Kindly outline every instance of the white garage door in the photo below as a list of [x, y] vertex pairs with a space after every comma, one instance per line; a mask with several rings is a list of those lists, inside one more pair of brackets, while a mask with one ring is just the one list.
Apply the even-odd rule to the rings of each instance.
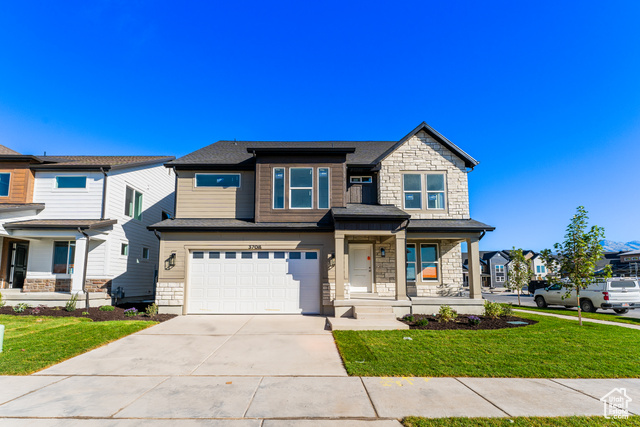
[[314, 251], [194, 251], [190, 253], [191, 260], [187, 311], [192, 314], [219, 313], [319, 313], [321, 296], [318, 252]]

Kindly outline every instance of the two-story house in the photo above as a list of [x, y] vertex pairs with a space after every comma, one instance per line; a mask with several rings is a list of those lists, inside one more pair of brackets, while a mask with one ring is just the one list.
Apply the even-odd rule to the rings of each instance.
[[69, 298], [69, 294], [86, 292], [102, 294], [95, 298], [110, 301], [106, 294], [113, 292], [121, 300], [153, 299], [154, 285], [156, 280], [159, 241], [146, 227], [173, 214], [175, 178], [172, 170], [164, 168], [163, 164], [174, 158], [166, 156], [39, 156], [23, 155], [3, 147], [0, 154], [0, 285], [4, 300], [25, 301], [34, 304], [57, 304]]
[[[151, 226], [151, 230], [161, 232], [160, 265], [156, 299], [161, 311], [179, 313], [319, 313], [338, 316], [351, 316], [357, 306], [390, 306], [397, 315], [412, 312], [432, 313], [442, 304], [452, 305], [461, 312], [480, 312], [482, 308], [478, 240], [494, 228], [470, 218], [467, 176], [478, 162], [427, 124], [423, 123], [399, 141], [266, 142], [260, 141], [219, 141], [166, 164], [177, 173], [176, 216]], [[470, 291], [463, 290], [463, 276], [461, 270], [461, 242], [467, 242], [469, 250]]]

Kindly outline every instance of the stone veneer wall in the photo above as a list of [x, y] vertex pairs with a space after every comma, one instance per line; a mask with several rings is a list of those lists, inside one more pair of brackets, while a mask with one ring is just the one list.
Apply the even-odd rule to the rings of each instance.
[[[439, 240], [441, 283], [425, 283], [417, 280], [415, 288], [418, 297], [447, 297], [460, 296], [463, 289], [463, 282], [461, 245], [455, 241], [451, 240]], [[421, 267], [418, 266], [418, 272]]]
[[85, 289], [89, 292], [106, 292], [107, 294], [111, 294], [111, 289], [112, 283], [111, 279], [86, 279], [85, 285]]
[[445, 171], [447, 180], [446, 193], [447, 211], [407, 211], [416, 219], [469, 219], [469, 211], [468, 182], [464, 162], [458, 157], [422, 130], [407, 141], [382, 162], [378, 178], [380, 203], [394, 205], [401, 209], [403, 205], [403, 198], [402, 171]]
[[26, 278], [23, 287], [22, 292], [70, 292], [71, 288], [71, 279], [62, 279], [52, 278], [36, 279]]
[[158, 306], [184, 306], [184, 283], [168, 282], [158, 282], [156, 286], [156, 299], [155, 301]]

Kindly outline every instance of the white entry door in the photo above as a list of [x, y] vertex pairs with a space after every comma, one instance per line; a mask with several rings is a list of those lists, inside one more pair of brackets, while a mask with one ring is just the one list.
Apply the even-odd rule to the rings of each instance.
[[372, 245], [368, 244], [349, 244], [349, 274], [350, 292], [372, 292], [372, 260], [373, 256], [372, 251]]
[[319, 261], [319, 253], [315, 251], [247, 251], [217, 250], [215, 251], [194, 251], [190, 253], [190, 269], [187, 312], [191, 314], [224, 313], [303, 313], [316, 314], [320, 312], [321, 292]]

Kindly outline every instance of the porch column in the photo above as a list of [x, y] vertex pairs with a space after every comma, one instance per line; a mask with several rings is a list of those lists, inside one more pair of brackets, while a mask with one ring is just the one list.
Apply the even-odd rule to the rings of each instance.
[[468, 261], [468, 275], [470, 295], [470, 299], [482, 299], [481, 288], [481, 280], [479, 254], [479, 241], [478, 237], [466, 238], [467, 243]]
[[84, 277], [86, 252], [88, 240], [84, 235], [80, 234], [76, 236], [75, 243], [74, 267], [73, 272], [71, 275], [71, 293], [74, 294], [83, 292], [83, 286], [82, 282]]
[[340, 235], [336, 234], [335, 237], [335, 300], [345, 300], [345, 270], [344, 235]]
[[407, 300], [406, 265], [406, 236], [405, 231], [395, 234], [396, 271], [395, 273], [396, 281], [396, 300]]

